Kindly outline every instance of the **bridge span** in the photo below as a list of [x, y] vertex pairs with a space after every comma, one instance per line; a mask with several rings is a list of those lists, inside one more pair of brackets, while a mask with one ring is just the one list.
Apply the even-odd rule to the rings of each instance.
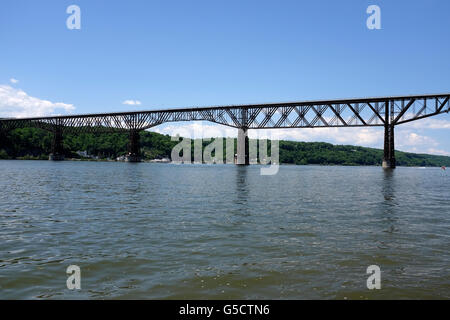
[[53, 133], [51, 160], [64, 160], [63, 137], [65, 133], [94, 132], [129, 132], [128, 160], [132, 162], [140, 162], [140, 153], [139, 132], [167, 122], [192, 121], [207, 121], [236, 128], [238, 132], [237, 164], [244, 165], [249, 165], [249, 154], [248, 129], [298, 128], [349, 127], [384, 127], [384, 154], [382, 164], [384, 168], [395, 168], [394, 133], [395, 126], [448, 112], [450, 111], [450, 93], [445, 94], [398, 96], [351, 99], [327, 100], [293, 102], [262, 104], [221, 106], [181, 108], [143, 111], [88, 114], [27, 118], [6, 118], [0, 119], [0, 136], [15, 128], [32, 127], [44, 129]]

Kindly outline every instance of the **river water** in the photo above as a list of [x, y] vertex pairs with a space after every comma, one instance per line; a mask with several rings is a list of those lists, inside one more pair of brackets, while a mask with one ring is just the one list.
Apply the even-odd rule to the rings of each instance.
[[[246, 299], [355, 299], [450, 298], [450, 173], [440, 169], [400, 168], [390, 172], [374, 167], [281, 166], [277, 175], [261, 176], [259, 166], [240, 167], [232, 165], [184, 165], [144, 163], [19, 161], [0, 161], [0, 299]], [[81, 270], [81, 290], [69, 290], [66, 285], [68, 265], [78, 265]], [[366, 283], [368, 276], [366, 270], [372, 264], [381, 268], [381, 290], [369, 290]]]

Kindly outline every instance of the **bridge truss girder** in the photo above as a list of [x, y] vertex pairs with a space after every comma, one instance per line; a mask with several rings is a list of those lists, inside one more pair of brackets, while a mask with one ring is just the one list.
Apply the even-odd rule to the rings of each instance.
[[6, 132], [20, 127], [34, 127], [53, 132], [54, 134], [71, 133], [75, 134], [83, 132], [97, 133], [110, 132], [130, 132], [130, 147], [135, 153], [137, 137], [135, 133], [168, 122], [193, 121], [207, 121], [241, 129], [308, 128], [331, 127], [370, 127], [383, 126], [385, 130], [385, 159], [395, 164], [393, 147], [394, 143], [394, 126], [444, 113], [450, 111], [449, 94], [440, 94], [436, 95], [404, 96], [338, 100], [329, 100], [247, 105], [207, 107], [143, 111], [116, 113], [90, 114], [14, 119], [0, 119], [0, 131]]
[[46, 130], [53, 131], [54, 126], [62, 126], [64, 131], [69, 130], [74, 133], [83, 132], [100, 132], [134, 130], [144, 130], [168, 122], [191, 121], [207, 121], [237, 128], [245, 127], [250, 129], [293, 128], [337, 127], [384, 126], [386, 115], [386, 105], [393, 117], [392, 124], [397, 125], [447, 112], [450, 110], [449, 101], [450, 94], [437, 95], [412, 96], [377, 98], [282, 103], [270, 104], [173, 109], [119, 113], [92, 114], [16, 119], [0, 119], [0, 127], [7, 131], [21, 127], [36, 127]]

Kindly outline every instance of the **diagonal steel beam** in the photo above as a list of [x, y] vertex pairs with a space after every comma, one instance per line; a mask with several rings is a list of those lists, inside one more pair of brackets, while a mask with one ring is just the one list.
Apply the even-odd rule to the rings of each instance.
[[416, 100], [415, 98], [412, 98], [408, 103], [401, 111], [394, 120], [393, 122], [394, 126], [399, 120], [407, 111]]
[[[448, 103], [449, 99], [449, 97], [446, 97], [442, 104], [438, 107], [436, 112], [441, 112], [445, 105], [446, 104]], [[436, 101], [438, 101], [437, 99], [436, 97]]]
[[317, 111], [315, 107], [312, 107], [312, 110], [316, 113], [316, 117], [312, 122], [313, 126], [319, 119], [326, 125], [324, 126], [329, 126], [327, 122], [322, 116], [325, 111], [326, 111], [326, 106], [324, 109], [323, 106], [316, 106], [320, 109], [318, 110]]
[[348, 126], [348, 124], [346, 122], [341, 116], [335, 109], [331, 104], [328, 105], [329, 107], [333, 112], [336, 116], [341, 122], [344, 126]]
[[380, 112], [378, 111], [372, 106], [370, 102], [367, 102], [367, 104], [369, 107], [374, 113], [382, 122], [383, 124], [385, 121], [382, 116], [378, 113]]
[[359, 114], [351, 105], [352, 104], [347, 103], [349, 104], [347, 104], [357, 118], [365, 125], [367, 125], [367, 124], [362, 118]]
[[[432, 113], [426, 114], [422, 116], [416, 116], [410, 119], [405, 120], [397, 122], [396, 124], [402, 124], [417, 120], [418, 120], [441, 114], [445, 112], [449, 112], [450, 110], [450, 109], [446, 111], [442, 111], [442, 110], [445, 105], [449, 100], [449, 97], [447, 97], [438, 109], [439, 111], [434, 112]], [[426, 106], [425, 106], [416, 114], [420, 114]]]

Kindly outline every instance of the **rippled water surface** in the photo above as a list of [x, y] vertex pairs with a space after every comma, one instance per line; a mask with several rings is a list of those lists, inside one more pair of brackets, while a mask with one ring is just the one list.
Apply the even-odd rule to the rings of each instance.
[[[52, 298], [57, 299], [81, 298], [104, 299], [116, 298], [183, 299], [243, 299], [248, 298], [281, 299], [450, 298], [450, 174], [440, 169], [398, 168], [392, 172], [376, 167], [341, 167], [281, 166], [278, 175], [260, 176], [260, 166], [240, 167], [229, 165], [191, 165], [110, 163], [94, 162], [0, 161], [0, 299]], [[81, 291], [69, 291], [66, 286], [66, 268], [73, 263], [81, 268]], [[366, 268], [374, 264], [381, 267], [381, 290], [368, 290]]]

